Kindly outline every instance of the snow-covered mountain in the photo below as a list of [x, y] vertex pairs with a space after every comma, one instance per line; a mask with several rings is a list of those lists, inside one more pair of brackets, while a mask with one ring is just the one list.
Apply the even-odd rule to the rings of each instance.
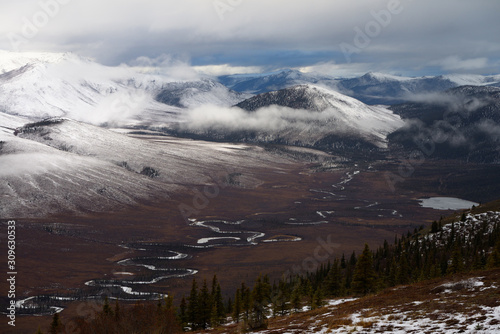
[[331, 76], [313, 73], [304, 73], [294, 70], [285, 70], [275, 73], [255, 75], [236, 75], [219, 77], [219, 81], [232, 89], [240, 92], [261, 93], [286, 88], [300, 84], [311, 83], [331, 88], [346, 95], [353, 97], [367, 104], [395, 104], [410, 100], [415, 95], [442, 91], [464, 85], [470, 85], [483, 86], [500, 84], [500, 75], [491, 76], [469, 75], [452, 75], [421, 77], [412, 78], [371, 72], [360, 77], [350, 78], [335, 78]]
[[208, 104], [219, 106], [230, 106], [238, 103], [250, 97], [250, 94], [239, 93], [228, 89], [227, 87], [215, 81], [208, 79], [204, 79], [199, 81], [183, 82], [174, 82], [163, 85], [161, 90], [156, 97], [157, 101], [170, 105], [182, 108], [190, 108], [197, 107], [201, 105]]
[[331, 77], [315, 73], [304, 73], [297, 70], [286, 69], [286, 70], [263, 74], [247, 75], [228, 75], [219, 77], [219, 82], [236, 91], [245, 93], [258, 94], [274, 91], [302, 84], [313, 84], [334, 87], [337, 80]]
[[72, 54], [31, 54], [27, 56], [21, 53], [19, 59], [15, 61], [10, 60], [16, 53], [12, 54], [3, 52], [1, 68], [4, 73], [0, 75], [0, 110], [5, 113], [26, 117], [35, 120], [50, 117], [67, 117], [95, 124], [110, 123], [125, 123], [137, 121], [139, 117], [148, 118], [145, 110], [158, 110], [166, 116], [176, 112], [176, 108], [162, 104], [154, 100], [153, 95], [164, 84], [172, 80], [161, 76], [138, 73], [129, 67], [107, 67]]
[[189, 113], [186, 122], [180, 124], [176, 131], [184, 135], [191, 134], [210, 139], [238, 141], [246, 141], [287, 144], [313, 147], [327, 150], [344, 149], [348, 147], [382, 148], [386, 146], [386, 136], [404, 124], [400, 117], [382, 107], [368, 106], [357, 100], [328, 89], [312, 85], [300, 85], [294, 87], [258, 95], [240, 103], [235, 108], [210, 110], [204, 109], [194, 110]]
[[369, 104], [392, 104], [399, 103], [410, 100], [416, 95], [438, 92], [464, 85], [473, 85], [480, 86], [492, 84], [500, 82], [500, 75], [494, 76], [466, 75], [449, 75], [430, 77], [421, 77], [413, 78], [396, 76], [378, 73], [367, 73], [363, 77], [341, 80], [338, 84], [337, 89], [342, 92], [348, 95], [353, 96]]
[[25, 117], [34, 121], [50, 117], [65, 117], [99, 125], [156, 125], [176, 121], [183, 108], [201, 105], [206, 103], [230, 106], [248, 97], [248, 95], [237, 93], [216, 82], [207, 79], [201, 80], [187, 81], [161, 74], [147, 74], [126, 66], [112, 67], [101, 65], [90, 60], [72, 54], [32, 53], [17, 53], [0, 51], [0, 112]]
[[259, 182], [254, 178], [251, 170], [257, 166], [271, 168], [287, 161], [271, 154], [258, 147], [201, 142], [171, 138], [160, 139], [156, 137], [151, 140], [147, 137], [140, 139], [88, 124], [67, 119], [56, 118], [26, 125], [18, 129], [17, 137], [12, 131], [0, 128], [0, 190], [1, 196], [0, 217], [41, 217], [51, 213], [93, 211], [107, 211], [147, 201], [161, 200], [187, 190], [184, 185], [211, 184], [215, 181], [224, 183], [224, 178], [236, 171], [241, 173], [240, 184], [246, 187], [252, 187]]

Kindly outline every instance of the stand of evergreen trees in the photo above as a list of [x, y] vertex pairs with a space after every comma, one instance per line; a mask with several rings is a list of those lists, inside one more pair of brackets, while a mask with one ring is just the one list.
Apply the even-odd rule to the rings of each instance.
[[[486, 220], [473, 226], [464, 232], [463, 227], [467, 218], [463, 215], [461, 220], [443, 227], [440, 222], [434, 222], [429, 233], [421, 229], [395, 239], [391, 245], [386, 241], [375, 251], [370, 250], [366, 243], [359, 257], [353, 252], [348, 259], [343, 255], [319, 266], [316, 271], [300, 275], [285, 277], [271, 284], [268, 275], [259, 275], [251, 289], [243, 282], [235, 293], [234, 298], [223, 301], [221, 288], [216, 276], [212, 278], [211, 287], [204, 279], [200, 287], [194, 278], [188, 298], [183, 297], [178, 308], [174, 308], [171, 297], [159, 301], [157, 305], [149, 304], [139, 304], [126, 310], [117, 303], [113, 309], [106, 300], [102, 310], [94, 320], [78, 319], [76, 323], [80, 333], [123, 333], [127, 332], [156, 333], [175, 333], [185, 329], [204, 329], [216, 327], [230, 320], [240, 323], [246, 328], [253, 329], [266, 328], [268, 316], [281, 316], [300, 311], [306, 306], [310, 309], [321, 307], [325, 298], [334, 298], [352, 296], [364, 296], [395, 285], [407, 284], [461, 272], [500, 267], [500, 223]], [[60, 322], [58, 316], [54, 321], [50, 333], [59, 333]], [[148, 331], [149, 327], [155, 331]]]

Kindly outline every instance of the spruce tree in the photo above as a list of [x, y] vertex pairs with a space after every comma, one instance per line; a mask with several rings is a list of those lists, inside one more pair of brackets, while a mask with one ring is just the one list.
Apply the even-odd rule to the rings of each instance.
[[115, 301], [115, 303], [114, 316], [116, 321], [119, 321], [121, 316], [121, 311], [118, 300], [117, 298]]
[[188, 299], [187, 311], [187, 315], [188, 321], [191, 325], [192, 329], [199, 329], [198, 322], [200, 316], [199, 307], [199, 305], [198, 288], [196, 280], [193, 278], [191, 290], [190, 295]]
[[392, 287], [393, 286], [395, 286], [398, 282], [397, 276], [398, 272], [398, 268], [395, 257], [393, 255], [392, 260], [390, 266], [389, 273], [387, 281], [388, 285]]
[[487, 269], [491, 269], [495, 268], [500, 267], [500, 238], [496, 243], [494, 248], [490, 255], [489, 254], [486, 266]]
[[62, 324], [59, 315], [59, 313], [54, 313], [52, 321], [49, 332], [51, 334], [56, 334], [62, 332]]
[[319, 287], [314, 293], [312, 300], [311, 307], [311, 309], [315, 309], [321, 307], [323, 303], [323, 300], [321, 290]]
[[[226, 314], [220, 285], [215, 274], [212, 281], [211, 297], [212, 309], [212, 313], [214, 310], [213, 306], [215, 305], [216, 314], [211, 317], [212, 326], [213, 325], [218, 325], [222, 323]], [[217, 322], [214, 324], [213, 321]]]
[[396, 278], [397, 284], [406, 284], [410, 283], [411, 278], [410, 275], [410, 267], [408, 263], [406, 252], [405, 252], [400, 255], [399, 263], [397, 269]]
[[105, 316], [109, 316], [113, 315], [113, 311], [109, 304], [109, 301], [107, 296], [105, 296], [104, 301], [103, 309], [103, 313]]
[[335, 259], [333, 264], [330, 269], [326, 278], [324, 291], [327, 296], [337, 297], [341, 295], [342, 284], [342, 277], [340, 269], [339, 260]]
[[340, 268], [343, 269], [345, 269], [347, 265], [346, 262], [345, 256], [343, 252], [340, 264]]
[[179, 319], [183, 328], [188, 325], [189, 319], [187, 309], [187, 303], [185, 297], [183, 296], [180, 303], [179, 308]]
[[463, 263], [463, 259], [461, 247], [457, 244], [454, 249], [451, 258], [451, 263], [448, 267], [447, 270], [447, 274], [453, 274], [458, 273], [463, 271], [464, 267]]
[[301, 300], [300, 289], [298, 286], [294, 286], [296, 287], [292, 290], [291, 297], [291, 298], [290, 302], [294, 312], [298, 312], [298, 309], [299, 311], [301, 304]]
[[206, 279], [204, 279], [202, 287], [200, 291], [198, 304], [199, 308], [199, 324], [204, 330], [208, 327], [210, 323], [211, 314], [212, 310], [212, 302], [210, 294], [208, 288]]
[[252, 329], [265, 328], [266, 326], [267, 305], [269, 301], [271, 287], [268, 280], [266, 276], [263, 277], [259, 275], [255, 283], [251, 294], [252, 306], [251, 320], [249, 324]]
[[242, 305], [241, 294], [240, 289], [237, 289], [235, 294], [235, 298], [233, 306], [233, 311], [232, 315], [233, 319], [236, 323], [239, 323], [240, 319], [240, 315], [242, 311]]
[[251, 300], [250, 289], [246, 287], [245, 283], [242, 283], [241, 288], [241, 297], [242, 309], [244, 316], [244, 320], [246, 321], [250, 320], [249, 319], [251, 304]]
[[376, 276], [375, 272], [373, 268], [373, 261], [372, 254], [367, 244], [365, 244], [364, 250], [357, 260], [356, 266], [354, 271], [352, 283], [352, 288], [354, 293], [365, 295], [371, 292], [375, 292], [376, 282]]

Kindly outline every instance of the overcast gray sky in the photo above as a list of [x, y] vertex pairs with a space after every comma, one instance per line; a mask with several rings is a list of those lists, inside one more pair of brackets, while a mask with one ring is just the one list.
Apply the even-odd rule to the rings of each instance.
[[174, 63], [186, 63], [212, 73], [268, 71], [288, 67], [346, 75], [375, 71], [409, 75], [422, 75], [452, 73], [500, 74], [500, 1], [496, 0], [221, 0], [22, 0], [9, 1], [2, 0], [0, 4], [0, 50], [70, 52], [94, 58], [99, 62], [109, 65], [165, 66]]

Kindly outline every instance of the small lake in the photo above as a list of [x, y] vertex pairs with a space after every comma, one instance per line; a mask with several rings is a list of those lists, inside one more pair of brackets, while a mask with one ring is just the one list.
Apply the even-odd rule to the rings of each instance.
[[468, 209], [472, 207], [473, 205], [477, 206], [480, 204], [474, 202], [457, 198], [449, 197], [432, 197], [425, 199], [419, 199], [420, 203], [422, 207], [430, 208], [438, 210], [451, 210]]

